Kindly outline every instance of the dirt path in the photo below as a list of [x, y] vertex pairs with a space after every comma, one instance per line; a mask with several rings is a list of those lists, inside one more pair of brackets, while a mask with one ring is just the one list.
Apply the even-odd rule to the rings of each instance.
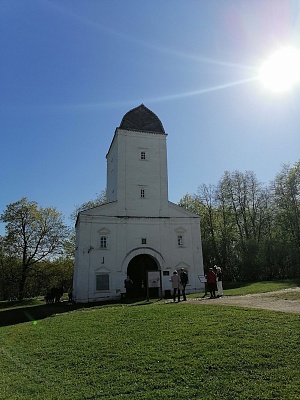
[[197, 301], [202, 303], [200, 304], [219, 305], [228, 305], [254, 308], [265, 309], [289, 313], [300, 314], [300, 287], [290, 289], [286, 289], [278, 291], [265, 293], [247, 295], [243, 296], [225, 296], [221, 298], [214, 299], [204, 298], [192, 299], [188, 301]]

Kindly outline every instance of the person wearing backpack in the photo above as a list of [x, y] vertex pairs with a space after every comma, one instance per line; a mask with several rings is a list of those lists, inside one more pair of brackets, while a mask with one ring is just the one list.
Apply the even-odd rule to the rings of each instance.
[[181, 268], [180, 277], [180, 279], [182, 287], [182, 291], [183, 301], [186, 301], [186, 286], [188, 282], [188, 277], [187, 272], [183, 269], [185, 268]]

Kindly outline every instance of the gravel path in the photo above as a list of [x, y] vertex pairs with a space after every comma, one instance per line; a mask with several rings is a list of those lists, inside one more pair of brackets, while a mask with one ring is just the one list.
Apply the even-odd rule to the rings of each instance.
[[252, 308], [266, 309], [276, 311], [298, 314], [300, 315], [300, 287], [290, 289], [286, 289], [278, 291], [265, 293], [255, 294], [251, 294], [243, 296], [224, 296], [221, 298], [212, 299], [206, 298], [202, 298], [188, 300], [191, 302], [197, 301], [202, 304], [217, 305], [228, 305]]

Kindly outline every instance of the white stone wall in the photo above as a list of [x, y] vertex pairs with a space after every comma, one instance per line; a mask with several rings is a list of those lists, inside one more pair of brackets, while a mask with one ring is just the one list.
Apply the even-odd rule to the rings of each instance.
[[107, 186], [106, 190], [107, 194], [107, 201], [110, 202], [116, 201], [118, 197], [117, 182], [118, 184], [118, 140], [114, 140], [116, 138], [114, 138], [110, 147], [109, 151], [106, 157], [107, 161]]
[[[162, 290], [171, 290], [170, 278], [173, 270], [183, 267], [189, 272], [189, 284], [186, 292], [195, 292], [203, 289], [197, 276], [203, 273], [199, 218], [186, 216], [186, 211], [169, 203], [169, 213], [177, 216], [161, 218], [120, 218], [113, 216], [113, 205], [103, 206], [80, 214], [77, 229], [80, 233], [80, 238], [76, 252], [76, 260], [75, 267], [76, 273], [74, 281], [74, 296], [76, 301], [80, 302], [95, 301], [108, 298], [119, 298], [124, 290], [124, 281], [126, 277], [128, 264], [133, 257], [140, 254], [148, 254], [155, 258], [161, 271], [170, 270], [169, 278], [162, 276]], [[95, 279], [97, 273], [109, 274], [110, 284], [110, 290], [96, 292], [95, 287]], [[100, 233], [105, 231], [109, 241], [107, 249], [100, 249]], [[177, 243], [177, 236], [178, 230], [184, 233], [184, 245], [179, 247]], [[141, 244], [142, 237], [147, 239], [146, 245]], [[106, 216], [107, 212], [111, 214]]]

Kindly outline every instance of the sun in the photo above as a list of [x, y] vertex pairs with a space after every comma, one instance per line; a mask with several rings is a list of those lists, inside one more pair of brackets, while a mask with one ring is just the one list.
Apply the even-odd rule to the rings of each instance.
[[263, 85], [267, 88], [274, 92], [282, 92], [291, 90], [300, 80], [300, 51], [292, 47], [285, 47], [278, 50], [269, 57], [262, 65], [260, 69], [259, 77]]

